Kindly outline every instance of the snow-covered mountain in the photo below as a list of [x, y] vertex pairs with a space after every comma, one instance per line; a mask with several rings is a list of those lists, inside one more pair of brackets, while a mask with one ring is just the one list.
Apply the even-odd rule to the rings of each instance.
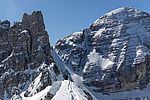
[[[128, 91], [139, 90], [143, 91], [146, 87], [147, 89], [150, 79], [150, 16], [148, 13], [129, 7], [124, 7], [117, 9], [105, 14], [93, 23], [90, 27], [79, 32], [76, 32], [58, 41], [55, 47], [58, 53], [62, 59], [65, 64], [75, 73], [83, 78], [83, 83], [88, 87], [91, 92], [95, 93], [97, 97], [102, 97], [100, 94], [108, 95], [112, 95], [104, 99], [108, 100], [115, 95], [115, 93]], [[146, 96], [150, 96], [150, 92], [144, 95]], [[143, 95], [142, 93], [138, 92], [138, 96]], [[127, 93], [122, 93], [121, 96]], [[116, 95], [115, 98], [120, 97]], [[131, 93], [133, 92], [128, 92]], [[126, 98], [121, 98], [124, 99]]]
[[150, 28], [150, 16], [148, 13], [129, 7], [123, 7], [105, 14], [93, 23], [90, 27], [79, 32], [76, 32], [58, 41], [56, 45], [53, 47], [50, 46], [48, 35], [45, 29], [45, 27], [42, 13], [40, 11], [34, 12], [30, 15], [25, 13], [23, 17], [21, 22], [18, 22], [11, 26], [9, 21], [5, 21], [0, 23], [0, 44], [1, 48], [0, 53], [0, 100], [23, 100], [149, 100], [150, 98]]

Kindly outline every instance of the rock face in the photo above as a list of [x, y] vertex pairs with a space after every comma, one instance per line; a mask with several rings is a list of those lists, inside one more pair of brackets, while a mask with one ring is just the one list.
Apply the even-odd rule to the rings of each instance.
[[100, 92], [106, 94], [122, 91], [127, 91], [137, 89], [141, 89], [146, 88], [150, 80], [150, 15], [144, 12], [133, 8], [128, 7], [124, 7], [115, 10], [111, 12], [107, 13], [94, 22], [90, 27], [79, 32], [76, 32], [58, 41], [55, 47], [58, 53], [61, 57], [65, 64], [70, 68], [74, 70], [74, 72], [83, 77], [83, 83], [90, 87], [96, 87], [91, 89], [96, 92]]
[[[15, 92], [20, 90], [20, 92], [23, 90], [27, 89], [27, 88], [32, 81], [36, 78], [39, 73], [43, 73], [42, 77], [44, 78], [42, 79], [46, 78], [46, 80], [42, 81], [43, 83], [40, 88], [40, 90], [44, 89], [48, 84], [50, 85], [55, 80], [55, 76], [59, 74], [60, 73], [52, 58], [50, 54], [50, 49], [51, 49], [49, 41], [49, 37], [46, 31], [45, 32], [45, 27], [42, 13], [40, 11], [34, 12], [30, 15], [25, 14], [23, 15], [22, 22], [19, 22], [15, 23], [11, 28], [10, 26], [10, 22], [7, 20], [3, 22], [0, 23], [0, 75], [0, 99], [3, 100], [7, 98], [9, 98], [14, 94], [19, 94], [19, 92]], [[26, 96], [30, 96], [28, 92], [26, 94]]]

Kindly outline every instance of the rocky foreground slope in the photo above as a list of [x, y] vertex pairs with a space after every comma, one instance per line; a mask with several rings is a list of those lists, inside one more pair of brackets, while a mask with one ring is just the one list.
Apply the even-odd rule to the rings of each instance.
[[55, 47], [58, 53], [61, 57], [64, 63], [77, 74], [83, 78], [83, 83], [90, 88], [90, 90], [95, 92], [109, 95], [112, 93], [135, 90], [138, 89], [142, 90], [148, 86], [150, 79], [150, 16], [148, 13], [129, 7], [124, 7], [117, 9], [105, 14], [97, 20], [88, 28], [78, 32], [76, 32], [58, 41]]

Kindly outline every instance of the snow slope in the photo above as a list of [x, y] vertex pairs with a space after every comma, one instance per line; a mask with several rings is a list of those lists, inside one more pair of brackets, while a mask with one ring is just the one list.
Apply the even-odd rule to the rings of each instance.
[[[83, 73], [84, 71], [85, 73], [87, 68], [88, 70], [87, 65], [91, 63], [97, 64], [95, 65], [101, 67], [102, 70], [106, 69], [108, 66], [113, 64], [113, 62], [108, 59], [104, 58], [100, 55], [97, 53], [95, 49], [93, 49], [92, 53], [91, 51], [89, 55], [86, 56], [88, 56], [88, 60], [84, 68]], [[91, 65], [91, 67], [92, 67], [92, 66]]]
[[[59, 56], [56, 52], [54, 48], [51, 52], [53, 53], [51, 53], [56, 63], [56, 65], [57, 63], [59, 67], [60, 65], [60, 69], [61, 67], [63, 71], [64, 69], [68, 71], [69, 74], [68, 74], [73, 82], [81, 89], [87, 91], [89, 93], [91, 92], [86, 88], [82, 82], [82, 78], [78, 75], [76, 74], [64, 64], [61, 60]], [[96, 100], [98, 100], [91, 94], [89, 95], [92, 95], [93, 99]]]
[[78, 86], [74, 83], [68, 80], [64, 80], [66, 81], [63, 81], [61, 86], [59, 90], [60, 91], [57, 91], [56, 95], [51, 99], [53, 100], [88, 100], [86, 97], [86, 96], [82, 90], [78, 88]]
[[[25, 97], [24, 94], [26, 92], [21, 93], [22, 100], [41, 100], [42, 98], [45, 99], [45, 95], [46, 96], [48, 92], [54, 95], [54, 97], [50, 100], [88, 100], [86, 94], [79, 88], [78, 87], [76, 84], [68, 80], [63, 80], [65, 81], [59, 81], [54, 83], [54, 85], [46, 87], [45, 89], [38, 93], [33, 96], [29, 97]], [[18, 96], [14, 97], [17, 98], [17, 97]]]

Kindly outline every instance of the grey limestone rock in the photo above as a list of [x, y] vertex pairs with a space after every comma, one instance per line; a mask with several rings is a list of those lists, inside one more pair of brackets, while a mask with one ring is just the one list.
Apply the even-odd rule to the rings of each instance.
[[[42, 72], [43, 74], [43, 78], [47, 77], [45, 73], [47, 72], [46, 70], [51, 67], [51, 69], [55, 68], [53, 67], [57, 67], [54, 62], [52, 56], [51, 58], [50, 49], [51, 49], [49, 41], [49, 37], [45, 29], [44, 21], [42, 13], [39, 11], [34, 11], [31, 15], [27, 15], [26, 13], [23, 15], [22, 22], [17, 22], [12, 26], [10, 28], [10, 22], [6, 20], [0, 23], [1, 26], [0, 31], [0, 99], [3, 100], [5, 94], [9, 99], [13, 94], [14, 96], [14, 92], [12, 92], [13, 87], [17, 87], [22, 93], [22, 91], [27, 89], [30, 83]], [[52, 77], [48, 77], [44, 82], [45, 84], [46, 85], [42, 87], [42, 89], [46, 87], [47, 84], [53, 84], [51, 83], [53, 79]], [[45, 71], [41, 69], [39, 71], [40, 67], [44, 64], [45, 64]], [[56, 74], [51, 70], [48, 72], [50, 73]], [[53, 63], [54, 66], [49, 66]]]

